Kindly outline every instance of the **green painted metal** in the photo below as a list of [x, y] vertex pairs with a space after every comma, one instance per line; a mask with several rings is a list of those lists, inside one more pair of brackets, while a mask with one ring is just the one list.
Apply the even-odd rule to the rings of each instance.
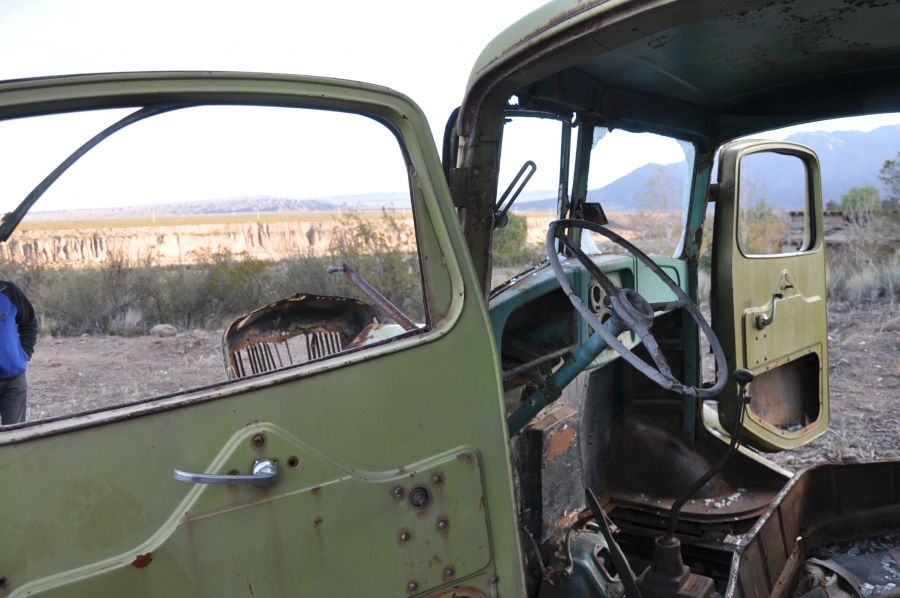
[[[686, 293], [696, 304], [700, 304], [698, 293], [698, 270], [703, 238], [703, 231], [707, 206], [709, 184], [712, 170], [712, 159], [707, 155], [699, 155], [694, 163], [694, 176], [692, 181], [691, 198], [688, 206], [680, 252], [675, 253], [684, 260], [686, 268]], [[684, 378], [686, 385], [699, 386], [702, 381], [699, 329], [685, 312], [682, 317], [684, 352]], [[693, 446], [698, 428], [702, 421], [700, 401], [686, 399], [683, 407], [682, 424], [682, 437], [689, 446]]]
[[[423, 334], [316, 363], [197, 391], [94, 413], [38, 422], [0, 433], [0, 527], [0, 576], [5, 577], [4, 595], [118, 595], [126, 592], [144, 595], [413, 595], [463, 583], [486, 595], [525, 595], [498, 362], [485, 305], [458, 226], [432, 139], [421, 111], [406, 98], [383, 88], [321, 79], [218, 73], [93, 76], [29, 81], [0, 85], [0, 117], [23, 116], [31, 111], [59, 111], [183, 98], [331, 108], [370, 114], [391, 125], [408, 151], [415, 177], [413, 197], [432, 327]], [[173, 480], [172, 469], [212, 473], [247, 472], [255, 457], [277, 458], [282, 470], [281, 480], [269, 489], [190, 485]], [[407, 502], [415, 484], [429, 489], [431, 502], [419, 511]], [[266, 438], [261, 449], [252, 440], [261, 434]], [[400, 501], [393, 492], [399, 485], [406, 497]]]
[[[517, 279], [493, 297], [489, 304], [490, 317], [495, 341], [499, 353], [504, 326], [513, 312], [547, 293], [558, 291], [559, 287], [551, 270], [545, 265]], [[662, 302], [672, 300], [674, 295], [656, 276], [634, 258], [626, 255], [604, 254], [591, 256], [600, 268], [614, 284], [638, 290], [649, 302]], [[562, 262], [564, 270], [570, 275], [573, 288], [583, 297], [587, 298], [590, 276], [577, 260], [569, 259]], [[684, 289], [687, 279], [684, 261], [673, 258], [656, 258], [657, 263]], [[584, 343], [591, 335], [590, 329], [581, 319], [576, 317], [573, 309], [572, 317], [576, 320], [578, 329], [578, 344]], [[617, 358], [618, 354], [612, 350], [604, 350], [594, 361], [591, 368], [600, 367]], [[629, 332], [625, 332], [619, 340], [631, 348], [636, 343]]]
[[[472, 68], [460, 114], [459, 129], [464, 136], [471, 132], [481, 104], [493, 93], [515, 93], [539, 82], [562, 81], [556, 98], [598, 113], [626, 128], [653, 130], [703, 142], [709, 149], [726, 140], [803, 121], [897, 110], [898, 93], [882, 83], [897, 78], [900, 40], [896, 34], [896, 6], [889, 2], [849, 5], [842, 0], [796, 0], [787, 5], [741, 0], [675, 0], [558, 0], [541, 7], [509, 27], [488, 44]], [[568, 74], [588, 78], [605, 92], [588, 99], [572, 90]], [[865, 51], [846, 40], [865, 40]], [[842, 77], [842, 85], [832, 85], [835, 76]], [[770, 62], [778, 68], [757, 68]], [[553, 70], [548, 69], [548, 57], [552, 57]]]
[[[894, 27], [876, 27], [890, 8], [886, 2], [848, 8], [844, 0], [798, 0], [788, 9], [769, 2], [682, 0], [560, 0], [544, 6], [507, 30], [486, 48], [472, 71], [457, 130], [459, 152], [447, 160], [461, 172], [462, 233], [424, 116], [408, 98], [380, 87], [318, 78], [226, 73], [151, 73], [24, 80], [0, 85], [0, 119], [60, 111], [178, 101], [278, 104], [358, 112], [390, 125], [410, 156], [416, 224], [429, 316], [427, 332], [317, 363], [191, 393], [0, 431], [0, 575], [7, 581], [0, 594], [115, 595], [126, 591], [148, 595], [417, 595], [465, 584], [473, 595], [525, 596], [499, 360], [503, 328], [511, 312], [558, 287], [548, 269], [539, 269], [505, 288], [485, 305], [503, 117], [508, 96], [522, 89], [608, 126], [667, 134], [696, 142], [698, 154], [682, 252], [657, 261], [693, 299], [713, 147], [737, 135], [796, 122], [800, 105], [804, 119], [897, 108], [897, 92], [872, 94], [871, 72], [888, 81], [900, 66], [890, 62], [900, 43]], [[748, 367], [759, 373], [814, 352], [820, 360], [821, 417], [801, 433], [779, 430], [749, 414], [748, 437], [768, 449], [797, 447], [823, 432], [829, 423], [822, 235], [807, 253], [786, 256], [744, 257], [736, 247], [734, 187], [740, 154], [758, 149], [800, 152], [818, 182], [816, 156], [782, 144], [734, 144], [722, 158], [716, 232], [716, 323], [732, 367]], [[173, 481], [172, 468], [208, 473], [247, 472], [260, 456], [278, 460], [283, 476], [272, 488], [200, 487]], [[636, 288], [651, 302], [671, 299], [669, 290], [631, 257], [593, 256], [616, 283]], [[799, 290], [780, 302], [781, 317], [759, 339], [755, 317], [770, 310], [772, 293], [786, 270]], [[685, 381], [699, 380], [696, 329], [685, 326]], [[814, 24], [822, 14], [830, 34], [783, 35], [798, 17]], [[843, 79], [819, 102], [808, 102], [824, 74], [839, 71]], [[587, 295], [589, 279], [582, 266], [563, 264], [577, 292]], [[696, 432], [696, 403], [684, 407], [682, 431], [689, 442]], [[430, 503], [420, 510], [408, 502], [416, 486], [429, 492]], [[585, 367], [595, 370], [619, 358], [605, 349]], [[586, 170], [578, 170], [572, 196], [586, 191]], [[736, 387], [723, 396], [722, 419], [729, 418]], [[778, 57], [779, 68], [747, 69], [767, 57]], [[822, 230], [820, 189], [815, 183], [816, 230]], [[589, 339], [588, 326], [576, 319], [577, 342]], [[865, 48], [832, 40], [865, 38]], [[578, 148], [583, 156], [590, 138], [586, 126]], [[860, 11], [855, 19], [841, 19], [842, 10]], [[622, 395], [621, 380], [614, 380], [612, 392]]]
[[[538, 390], [524, 400], [524, 404], [507, 419], [511, 437], [528, 423], [542, 408], [560, 396], [554, 390], [561, 390], [581, 373], [604, 366], [619, 358], [618, 352], [608, 348], [573, 310], [572, 316], [577, 323], [579, 347], [574, 350], [572, 358], [554, 372], [546, 390]], [[559, 290], [558, 284], [549, 268], [544, 267], [523, 277], [493, 297], [490, 304], [490, 315], [498, 352], [502, 352], [503, 329], [514, 311], [527, 305], [543, 295]], [[633, 257], [625, 255], [598, 255], [592, 257], [601, 269], [615, 285], [637, 289], [649, 302], [667, 302], [675, 299], [674, 293], [645, 266]], [[561, 263], [575, 291], [586, 300], [591, 277], [584, 267], [573, 258]], [[687, 283], [686, 262], [673, 258], [657, 258], [659, 265], [683, 289]], [[641, 342], [629, 331], [619, 331], [616, 326], [616, 333], [626, 347], [633, 348]], [[565, 330], [556, 330], [561, 335]]]
[[[527, 424], [546, 406], [551, 402], [559, 398], [563, 389], [589, 367], [592, 363], [608, 346], [606, 340], [601, 337], [599, 333], [594, 333], [581, 345], [574, 351], [569, 359], [550, 376], [544, 381], [544, 386], [537, 389], [526, 398], [523, 403], [508, 419], [509, 435], [513, 436]], [[615, 314], [604, 325], [611, 334], [618, 335], [621, 331], [621, 322]]]
[[[807, 443], [825, 432], [829, 425], [827, 322], [825, 276], [825, 250], [820, 176], [818, 159], [813, 151], [796, 144], [748, 140], [728, 144], [720, 154], [719, 186], [713, 239], [715, 270], [714, 276], [716, 333], [725, 349], [729, 368], [745, 367], [758, 375], [784, 365], [803, 356], [813, 354], [818, 360], [819, 415], [815, 421], [798, 431], [788, 431], [771, 424], [748, 408], [744, 427], [746, 439], [766, 449], [777, 450], [791, 449]], [[808, 206], [814, 238], [808, 250], [794, 253], [762, 256], [746, 256], [739, 250], [737, 237], [738, 191], [741, 159], [748, 154], [767, 151], [793, 155], [803, 160], [807, 172]], [[719, 421], [724, 426], [736, 405], [737, 384], [729, 384], [720, 399]], [[770, 326], [760, 329], [756, 323], [757, 315], [772, 313], [774, 292], [781, 291], [782, 281], [791, 280], [792, 288], [783, 290], [784, 298], [777, 300], [778, 315]]]

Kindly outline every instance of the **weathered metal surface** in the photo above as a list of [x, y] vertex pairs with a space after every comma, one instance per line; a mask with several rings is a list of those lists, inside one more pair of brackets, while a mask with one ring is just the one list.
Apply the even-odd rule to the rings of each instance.
[[[231, 378], [238, 378], [324, 357], [340, 352], [366, 327], [377, 319], [373, 309], [362, 301], [338, 296], [324, 296], [299, 293], [259, 308], [236, 320], [225, 329], [223, 336], [223, 351], [225, 355], [227, 372]], [[290, 340], [299, 336], [303, 336], [303, 344], [291, 346]]]
[[355, 285], [362, 291], [380, 308], [392, 319], [406, 331], [416, 330], [418, 326], [375, 287], [349, 265], [345, 263], [337, 267], [329, 268], [329, 273], [343, 273], [348, 280]]
[[[785, 450], [805, 444], [827, 431], [830, 415], [828, 397], [828, 361], [825, 268], [821, 179], [817, 157], [809, 148], [790, 143], [745, 140], [731, 143], [722, 149], [719, 165], [719, 188], [714, 222], [713, 257], [717, 279], [713, 318], [716, 333], [726, 349], [729, 371], [740, 367], [749, 369], [759, 376], [808, 355], [813, 355], [818, 364], [817, 383], [805, 383], [817, 390], [817, 397], [803, 399], [804, 408], [811, 403], [817, 404], [816, 418], [796, 431], [783, 429], [750, 410], [744, 421], [744, 438], [747, 443], [768, 450]], [[812, 238], [807, 251], [762, 256], [745, 256], [738, 244], [739, 175], [742, 159], [762, 152], [777, 152], [802, 159], [808, 181], [806, 202], [810, 211]], [[736, 402], [737, 384], [728, 384], [719, 399], [719, 421], [722, 426], [730, 425]], [[778, 301], [778, 317], [762, 330], [757, 327], [757, 315], [772, 315], [773, 294], [783, 295]], [[755, 392], [751, 384], [750, 396]]]
[[574, 530], [566, 539], [564, 548], [558, 560], [559, 568], [542, 580], [540, 592], [541, 598], [569, 598], [575, 596], [588, 596], [596, 598], [620, 598], [625, 594], [621, 578], [612, 562], [610, 551], [604, 538], [594, 531], [583, 529]]
[[[681, 438], [680, 423], [675, 417], [663, 418], [658, 412], [652, 421], [648, 415], [636, 415], [623, 420], [614, 435], [617, 459], [611, 463], [610, 497], [614, 505], [666, 518], [672, 505], [717, 460], [726, 447], [706, 434], [699, 435], [692, 447]], [[684, 505], [679, 522], [733, 522], [752, 519], [767, 510], [776, 491], [784, 482], [785, 478], [737, 452], [727, 467], [716, 475]]]
[[820, 395], [818, 385], [820, 365], [816, 354], [807, 354], [784, 365], [771, 370], [760, 373], [752, 383], [752, 398], [749, 408], [751, 412], [769, 423], [789, 432], [798, 432], [812, 424], [818, 419]]
[[521, 517], [530, 534], [539, 542], [557, 538], [569, 528], [585, 505], [582, 482], [584, 475], [579, 436], [580, 419], [573, 408], [559, 405], [544, 412], [520, 433], [520, 437], [512, 444], [519, 474], [519, 484], [522, 504]]
[[778, 598], [792, 595], [798, 573], [810, 552], [833, 542], [858, 540], [900, 530], [900, 461], [876, 463], [835, 463], [814, 467], [793, 478], [775, 498], [771, 506], [742, 540], [735, 551], [726, 593], [727, 598], [771, 597]]
[[[526, 88], [542, 78], [576, 69], [591, 77], [604, 94], [597, 94], [595, 110], [614, 119], [619, 111], [628, 112], [629, 118], [659, 125], [676, 118], [679, 130], [713, 136], [717, 126], [722, 139], [772, 127], [800, 118], [808, 120], [865, 111], [866, 102], [872, 103], [872, 88], [887, 81], [883, 76], [898, 69], [898, 39], [891, 27], [895, 6], [890, 2], [844, 2], [837, 0], [780, 3], [731, 0], [712, 5], [701, 0], [677, 3], [650, 1], [623, 2], [566, 0], [550, 3], [519, 21], [497, 36], [484, 50], [472, 70], [460, 116], [461, 133], [468, 136], [482, 100], [496, 89]], [[557, 91], [559, 101], [571, 100], [574, 92], [571, 85]], [[878, 101], [890, 105], [891, 95], [878, 95]], [[802, 104], [806, 113], [799, 118], [795, 106]], [[817, 90], [830, 84], [826, 98]], [[707, 50], [685, 53], [685, 49], [702, 47]], [[890, 111], [887, 105], [870, 111]], [[872, 80], [876, 71], [881, 82]], [[554, 69], [546, 68], [551, 59]]]
[[[208, 595], [236, 594], [230, 587], [250, 583], [257, 595], [328, 595], [341, 586], [343, 595], [404, 595], [413, 579], [419, 592], [430, 592], [484, 569], [491, 563], [491, 547], [484, 508], [483, 470], [478, 456], [466, 450], [467, 460], [455, 452], [388, 471], [369, 471], [323, 456], [318, 449], [270, 424], [261, 423], [238, 432], [224, 443], [208, 470], [221, 474], [253, 457], [252, 438], [264, 431], [267, 437], [266, 454], [276, 460], [290, 454], [299, 455], [302, 467], [286, 472], [273, 488], [180, 486], [181, 497], [158, 533], [120, 555], [97, 562], [92, 567], [94, 575], [86, 578], [77, 569], [22, 587], [21, 591], [40, 591], [65, 581], [69, 590], [84, 595], [104, 595], [103, 588], [139, 585], [179, 596], [201, 586]], [[343, 576], [346, 557], [378, 569], [378, 575]], [[344, 540], [375, 516], [380, 525], [362, 541], [349, 543]], [[407, 488], [410, 501], [397, 501], [390, 490], [395, 486]], [[227, 528], [240, 534], [240, 542], [217, 542]], [[423, 504], [410, 504], [419, 489], [428, 489], [429, 500]], [[259, 509], [274, 526], [257, 528]], [[437, 524], [441, 519], [455, 522], [441, 531]], [[302, 551], [290, 550], [293, 545], [304, 547]], [[441, 483], [432, 480], [440, 472]]]
[[[390, 343], [339, 354], [304, 366], [90, 413], [0, 430], [0, 501], [3, 505], [4, 542], [0, 542], [2, 593], [22, 595], [41, 588], [68, 595], [116, 595], [133, 590], [149, 596], [194, 595], [200, 589], [208, 595], [406, 595], [406, 584], [416, 580], [422, 593], [472, 587], [489, 596], [499, 588], [512, 597], [525, 595], [495, 353], [485, 312], [452, 209], [426, 122], [420, 110], [399, 94], [372, 86], [281, 75], [264, 76], [213, 73], [145, 74], [32, 80], [0, 85], [0, 117], [179, 100], [308, 106], [362, 112], [391, 126], [417, 175], [413, 198], [430, 310], [428, 328]], [[287, 463], [282, 480], [272, 488], [192, 487], [170, 480], [172, 466], [213, 473], [243, 472], [260, 453]], [[394, 486], [430, 485], [429, 464], [439, 464], [443, 480], [422, 515], [390, 494]], [[397, 544], [400, 527], [410, 529], [409, 551]], [[268, 436], [264, 448], [250, 446], [261, 425]], [[356, 551], [354, 576], [346, 576], [347, 550]], [[151, 554], [153, 559], [143, 568], [131, 566], [137, 556]], [[318, 478], [314, 472], [337, 467], [342, 473]], [[452, 580], [442, 577], [448, 566], [455, 570]], [[460, 370], [434, 366], [452, 361]], [[449, 526], [438, 530], [442, 516]]]

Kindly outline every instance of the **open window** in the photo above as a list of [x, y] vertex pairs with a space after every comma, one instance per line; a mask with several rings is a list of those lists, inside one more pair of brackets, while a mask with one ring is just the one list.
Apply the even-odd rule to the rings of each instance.
[[317, 361], [413, 335], [428, 328], [408, 163], [395, 132], [372, 116], [309, 108], [249, 103], [222, 105], [187, 102], [162, 106], [115, 108], [59, 113], [0, 122], [8, 174], [0, 184], [9, 211], [23, 198], [34, 204], [0, 252], [7, 276], [24, 288], [40, 316], [43, 336], [30, 369], [29, 421], [142, 400]]

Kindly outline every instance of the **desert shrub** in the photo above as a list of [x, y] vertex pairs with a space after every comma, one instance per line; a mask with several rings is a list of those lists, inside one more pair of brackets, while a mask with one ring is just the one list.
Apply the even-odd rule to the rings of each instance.
[[493, 265], [497, 267], [512, 267], [524, 265], [528, 260], [528, 256], [526, 248], [527, 234], [527, 218], [508, 211], [507, 216], [507, 223], [504, 227], [496, 229], [493, 234], [492, 249]]
[[30, 279], [23, 284], [40, 318], [46, 318], [45, 332], [56, 335], [68, 335], [86, 333], [107, 333], [124, 330], [131, 334], [139, 332], [141, 304], [151, 280], [140, 271], [146, 266], [131, 266], [122, 255], [112, 254], [98, 267], [74, 270], [70, 269], [32, 268]]
[[786, 214], [770, 206], [763, 196], [741, 209], [738, 222], [739, 244], [742, 250], [750, 254], [766, 254], [779, 253], [787, 238], [790, 227], [790, 219]]
[[370, 299], [340, 273], [328, 273], [328, 267], [347, 263], [415, 321], [424, 321], [423, 293], [413, 227], [392, 213], [385, 211], [380, 218], [368, 218], [356, 213], [346, 213], [332, 235], [332, 241], [326, 254], [300, 253], [278, 261], [261, 260], [248, 255], [225, 252], [194, 254], [188, 264], [158, 265], [149, 258], [130, 263], [120, 255], [112, 255], [97, 267], [61, 268], [14, 263], [3, 264], [6, 278], [16, 281], [30, 298], [41, 320], [41, 332], [52, 335], [107, 334], [132, 335], [142, 333], [157, 323], [168, 323], [180, 328], [219, 328], [245, 313], [275, 300], [301, 292], [355, 297], [371, 303]]
[[880, 210], [882, 206], [879, 192], [874, 186], [853, 187], [845, 194], [841, 196], [840, 209], [846, 212], [851, 212], [859, 214], [874, 210]]
[[[213, 254], [205, 263], [203, 274], [203, 286], [209, 298], [211, 315], [215, 319], [231, 319], [273, 300], [271, 296], [271, 285], [270, 262], [259, 260], [245, 254], [234, 257], [229, 251]], [[216, 323], [207, 321], [207, 325]]]
[[895, 300], [900, 296], [900, 255], [895, 255], [886, 260], [869, 260], [851, 263], [829, 259], [828, 270], [828, 290], [831, 298], [856, 302], [872, 301], [885, 297]]
[[874, 300], [884, 296], [895, 301], [900, 295], [900, 256], [897, 252], [897, 243], [900, 238], [900, 216], [885, 212], [870, 204], [845, 211], [844, 245], [830, 248], [828, 256], [828, 287], [830, 297], [857, 302]]
[[327, 272], [329, 267], [338, 265], [332, 257], [316, 255], [312, 252], [298, 253], [283, 260], [274, 266], [273, 283], [274, 292], [281, 297], [287, 297], [300, 292], [313, 294], [328, 295], [340, 294], [338, 290], [340, 278], [337, 274]]
[[[423, 296], [420, 266], [414, 245], [415, 230], [391, 211], [383, 210], [380, 220], [368, 219], [355, 212], [345, 212], [342, 216], [341, 225], [334, 230], [329, 250], [330, 265], [337, 266], [346, 263], [373, 285], [389, 300], [409, 317], [416, 321], [424, 321]], [[333, 273], [328, 283], [339, 294], [344, 294], [372, 302], [339, 273]], [[317, 280], [321, 271], [317, 267], [308, 275]]]
[[193, 264], [162, 267], [155, 269], [156, 286], [147, 298], [146, 317], [154, 323], [168, 323], [182, 329], [199, 327], [204, 328], [208, 326], [221, 326], [225, 314], [219, 314], [215, 311], [221, 302], [210, 296], [207, 276], [208, 264]]

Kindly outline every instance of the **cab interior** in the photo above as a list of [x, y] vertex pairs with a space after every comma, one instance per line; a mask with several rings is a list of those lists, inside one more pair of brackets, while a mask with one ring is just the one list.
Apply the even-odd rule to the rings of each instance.
[[[775, 3], [720, 2], [630, 3], [626, 7], [553, 2], [489, 44], [473, 71], [462, 107], [450, 117], [444, 142], [444, 166], [479, 277], [483, 281], [500, 360], [509, 420], [594, 331], [569, 300], [556, 273], [545, 262], [491, 289], [491, 247], [507, 180], [500, 177], [506, 126], [516, 118], [551, 119], [562, 123], [556, 217], [606, 224], [603, 202], [593, 202], [588, 184], [597, 130], [655, 134], [679, 140], [691, 148], [688, 182], [680, 218], [671, 221], [681, 240], [672, 253], [652, 258], [696, 304], [704, 221], [715, 217], [717, 151], [730, 140], [789, 125], [845, 116], [900, 110], [900, 41], [893, 26], [897, 13], [886, 3], [823, 1]], [[607, 347], [551, 402], [523, 426], [510, 426], [510, 442], [524, 551], [527, 556], [531, 596], [569, 595], [588, 586], [601, 596], [621, 591], [623, 578], [601, 537], [599, 515], [592, 514], [584, 489], [594, 492], [632, 569], [639, 574], [654, 558], [654, 540], [669, 526], [681, 540], [684, 563], [693, 571], [714, 580], [717, 593], [725, 591], [738, 538], [750, 531], [791, 476], [764, 458], [763, 454], [743, 446], [698, 489], [693, 486], [728, 451], [729, 433], [703, 419], [704, 402], [660, 387]], [[575, 226], [566, 230], [572, 245], [547, 241], [548, 254], [558, 253], [564, 276], [580, 299], [604, 323], [610, 306], [596, 280], [570, 247], [578, 246], [617, 287], [637, 290], [653, 307], [653, 336], [671, 368], [686, 385], [707, 389], [724, 374], [732, 403], [739, 394], [731, 360], [729, 372], [703, 370], [704, 336], [683, 309], [655, 309], [671, 299], [669, 290], [632, 254], [602, 251]], [[789, 402], [805, 425], [827, 417], [816, 400], [802, 394], [823, 366], [814, 355], [791, 361], [793, 384], [760, 382], [756, 411]], [[727, 297], [712, 266], [713, 329], [720, 335], [728, 323], [716, 320], [715, 303]], [[632, 331], [623, 331], [619, 340], [649, 363], [655, 360]], [[712, 252], [727, 242], [717, 229]], [[678, 516], [672, 517], [673, 504], [683, 502]]]

